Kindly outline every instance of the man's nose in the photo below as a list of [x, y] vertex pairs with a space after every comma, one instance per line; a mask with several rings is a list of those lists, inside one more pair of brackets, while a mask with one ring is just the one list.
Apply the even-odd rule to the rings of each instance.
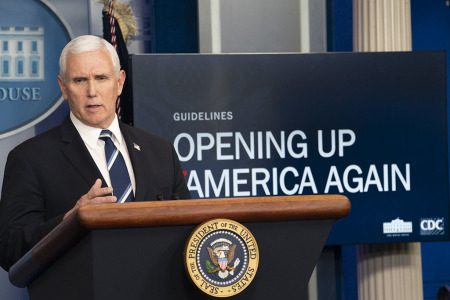
[[89, 97], [93, 97], [97, 96], [97, 85], [95, 80], [91, 79], [90, 78], [87, 82], [87, 93]]

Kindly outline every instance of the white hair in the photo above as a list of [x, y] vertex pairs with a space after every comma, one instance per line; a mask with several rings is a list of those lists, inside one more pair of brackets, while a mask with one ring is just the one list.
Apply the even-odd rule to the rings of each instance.
[[67, 53], [76, 54], [80, 54], [85, 52], [101, 50], [106, 51], [109, 55], [111, 59], [116, 76], [119, 76], [120, 70], [120, 61], [116, 51], [114, 47], [107, 41], [99, 37], [91, 35], [83, 35], [75, 38], [68, 43], [64, 48], [61, 53], [59, 61], [60, 72], [60, 76], [65, 80], [65, 76], [67, 59]]

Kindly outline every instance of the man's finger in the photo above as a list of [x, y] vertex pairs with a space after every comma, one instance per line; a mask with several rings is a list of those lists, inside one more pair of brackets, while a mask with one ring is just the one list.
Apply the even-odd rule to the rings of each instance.
[[106, 187], [102, 188], [101, 186], [102, 182], [101, 179], [97, 179], [94, 184], [91, 188], [87, 194], [89, 199], [90, 198], [92, 199], [94, 198], [105, 195], [112, 194], [112, 187]]
[[118, 199], [114, 196], [104, 196], [102, 197], [97, 197], [93, 199], [92, 199], [90, 203], [93, 204], [110, 203], [115, 203], [117, 200]]
[[100, 178], [96, 179], [96, 180], [93, 186], [94, 187], [100, 188], [102, 184], [102, 182]]
[[91, 192], [90, 193], [91, 198], [100, 197], [112, 194], [113, 190], [112, 187], [103, 187], [105, 188], [100, 188], [96, 189]]

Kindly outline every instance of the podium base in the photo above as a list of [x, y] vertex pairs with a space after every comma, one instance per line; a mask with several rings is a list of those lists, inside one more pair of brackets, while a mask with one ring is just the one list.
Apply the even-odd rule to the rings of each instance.
[[[27, 287], [31, 300], [63, 299], [68, 300], [152, 299], [174, 299], [181, 300], [216, 299], [205, 294], [192, 284], [184, 270], [183, 251], [189, 236], [196, 226], [173, 226], [169, 227], [157, 227], [93, 230], [65, 255], [58, 260]], [[251, 231], [257, 242], [260, 253], [259, 265], [254, 281], [242, 292], [232, 297], [238, 299], [303, 299], [306, 294], [309, 279], [333, 224], [334, 220], [242, 223]]]

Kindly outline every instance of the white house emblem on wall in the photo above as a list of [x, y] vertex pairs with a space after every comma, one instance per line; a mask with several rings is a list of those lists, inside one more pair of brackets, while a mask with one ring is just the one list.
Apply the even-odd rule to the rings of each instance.
[[0, 61], [0, 76], [2, 81], [25, 80], [44, 80], [44, 28], [41, 26], [0, 26], [0, 42], [1, 52]]
[[48, 116], [64, 101], [57, 80], [59, 72], [59, 56], [64, 46], [71, 40], [70, 31], [66, 24], [59, 16], [51, 4], [46, 1], [24, 0], [0, 0], [0, 139], [13, 135], [37, 124]]

